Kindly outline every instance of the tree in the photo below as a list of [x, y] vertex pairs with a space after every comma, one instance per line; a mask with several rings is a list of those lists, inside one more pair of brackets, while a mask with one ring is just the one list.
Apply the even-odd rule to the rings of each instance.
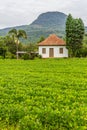
[[71, 15], [70, 13], [67, 18], [66, 25], [66, 45], [69, 51], [69, 55], [72, 56], [76, 56], [79, 52], [82, 46], [82, 43], [84, 35], [84, 26], [83, 22], [80, 18], [78, 19], [74, 19]]
[[23, 30], [19, 30], [13, 29], [9, 31], [9, 33], [13, 39], [16, 45], [17, 53], [16, 51], [17, 55], [17, 60], [18, 58], [18, 52], [17, 54], [19, 45], [20, 41], [20, 38], [25, 38], [26, 40], [27, 36], [27, 35], [25, 31]]
[[33, 43], [30, 43], [25, 46], [25, 51], [29, 53], [35, 52], [39, 49], [38, 48], [37, 44]]
[[15, 55], [16, 53], [16, 45], [12, 37], [8, 36], [5, 36], [5, 42], [7, 47], [7, 51], [10, 52], [10, 53]]
[[70, 55], [72, 51], [70, 50], [72, 50], [71, 48], [72, 42], [71, 44], [72, 40], [71, 37], [72, 39], [71, 35], [72, 37], [72, 31], [73, 19], [70, 13], [67, 18], [66, 25], [66, 46], [69, 52]]
[[6, 55], [7, 48], [5, 40], [5, 37], [0, 37], [0, 55], [3, 56], [4, 59]]
[[37, 42], [38, 43], [39, 43], [45, 40], [44, 36], [41, 36]]

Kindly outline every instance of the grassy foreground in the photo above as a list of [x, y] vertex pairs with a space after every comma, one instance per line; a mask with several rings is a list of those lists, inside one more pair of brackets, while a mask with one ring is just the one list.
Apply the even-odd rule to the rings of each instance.
[[39, 60], [33, 60], [29, 61], [17, 60], [0, 60], [0, 130], [87, 130], [87, 59], [43, 59]]

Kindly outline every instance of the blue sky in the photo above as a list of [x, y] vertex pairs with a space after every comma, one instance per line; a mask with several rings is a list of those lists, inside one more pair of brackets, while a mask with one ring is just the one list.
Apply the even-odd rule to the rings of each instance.
[[79, 18], [79, 17], [83, 19], [85, 25], [87, 25], [87, 0], [82, 0], [84, 1], [80, 0], [22, 0], [24, 1], [20, 0], [0, 0], [0, 28], [4, 28], [14, 26], [24, 25], [29, 24], [38, 17], [39, 14], [49, 11], [59, 11], [64, 13], [67, 14], [71, 13], [73, 17], [78, 18]]

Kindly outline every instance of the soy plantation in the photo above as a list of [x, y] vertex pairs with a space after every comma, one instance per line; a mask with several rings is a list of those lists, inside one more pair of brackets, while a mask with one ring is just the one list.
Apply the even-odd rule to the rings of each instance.
[[87, 60], [86, 58], [76, 59], [72, 58], [74, 59], [40, 59], [24, 61], [25, 60], [0, 60], [0, 130], [87, 130]]

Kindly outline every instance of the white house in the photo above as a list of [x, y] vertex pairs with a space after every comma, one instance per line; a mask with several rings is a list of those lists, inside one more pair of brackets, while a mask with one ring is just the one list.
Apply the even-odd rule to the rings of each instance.
[[58, 37], [54, 34], [51, 35], [43, 41], [39, 43], [39, 55], [42, 55], [42, 58], [54, 58], [52, 57], [56, 58], [60, 57], [60, 58], [64, 57], [68, 57], [68, 51], [66, 47], [66, 43], [60, 38]]

